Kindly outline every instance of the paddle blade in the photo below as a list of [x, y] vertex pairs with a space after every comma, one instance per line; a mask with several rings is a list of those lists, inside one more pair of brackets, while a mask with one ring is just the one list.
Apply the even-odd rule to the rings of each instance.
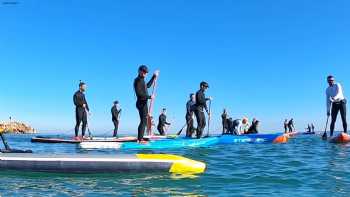
[[322, 134], [322, 139], [325, 140], [327, 140], [327, 132], [324, 132], [323, 136]]

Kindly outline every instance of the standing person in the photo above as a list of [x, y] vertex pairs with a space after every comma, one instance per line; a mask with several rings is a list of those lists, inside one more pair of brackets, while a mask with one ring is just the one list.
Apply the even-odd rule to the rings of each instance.
[[328, 117], [331, 115], [330, 136], [333, 136], [334, 129], [338, 113], [339, 111], [340, 113], [343, 125], [343, 132], [347, 134], [347, 130], [346, 109], [346, 104], [347, 102], [344, 96], [342, 86], [338, 83], [335, 82], [335, 78], [331, 75], [327, 77], [327, 79], [329, 86], [326, 90], [327, 115]]
[[288, 122], [288, 126], [289, 130], [290, 133], [295, 132], [294, 122], [293, 118], [289, 120], [291, 121]]
[[84, 82], [80, 81], [79, 86], [79, 90], [74, 93], [73, 100], [75, 107], [76, 105], [75, 113], [76, 117], [75, 134], [75, 138], [76, 140], [80, 140], [78, 136], [79, 134], [79, 129], [81, 122], [82, 124], [82, 136], [83, 140], [85, 138], [85, 134], [88, 122], [87, 121], [87, 114], [88, 114], [90, 110], [85, 97], [85, 92], [87, 88], [86, 84]]
[[196, 94], [196, 106], [195, 113], [197, 121], [197, 130], [196, 135], [197, 139], [201, 138], [205, 127], [206, 125], [206, 119], [204, 111], [204, 109], [207, 113], [209, 117], [210, 115], [210, 113], [208, 109], [206, 101], [211, 100], [211, 99], [205, 97], [205, 92], [209, 87], [208, 83], [204, 82], [201, 82], [200, 85], [200, 89]]
[[196, 102], [196, 98], [195, 94], [191, 93], [190, 95], [190, 99], [186, 104], [186, 117], [185, 115], [187, 127], [186, 132], [186, 137], [192, 137], [192, 136], [194, 132], [194, 110]]
[[228, 120], [227, 122], [228, 116], [227, 111], [228, 110], [224, 109], [222, 115], [221, 114], [222, 122], [222, 126], [223, 130], [222, 134], [226, 134], [228, 130]]
[[311, 133], [312, 130], [310, 124], [308, 124], [307, 128], [306, 128], [308, 133]]
[[289, 120], [285, 119], [284, 124], [284, 133], [288, 133], [288, 121]]
[[315, 127], [313, 123], [311, 125], [311, 131], [314, 132], [315, 132]]
[[148, 106], [148, 99], [153, 99], [154, 95], [149, 96], [147, 89], [151, 87], [154, 82], [154, 81], [159, 74], [159, 70], [155, 71], [150, 81], [146, 84], [145, 82], [145, 78], [148, 74], [148, 70], [147, 66], [143, 65], [141, 65], [138, 70], [138, 75], [135, 79], [133, 84], [135, 93], [137, 98], [136, 105], [137, 108], [139, 113], [140, 121], [138, 128], [138, 142], [144, 143], [143, 138], [144, 134], [147, 124]]
[[111, 109], [112, 119], [113, 125], [114, 123], [114, 128], [113, 137], [117, 137], [118, 133], [119, 124], [121, 112], [120, 106], [118, 101], [114, 101], [113, 106]]
[[157, 128], [159, 132], [160, 135], [165, 136], [165, 126], [167, 125], [171, 125], [171, 123], [167, 122], [166, 111], [165, 107], [164, 109], [163, 107], [161, 114], [160, 114]]

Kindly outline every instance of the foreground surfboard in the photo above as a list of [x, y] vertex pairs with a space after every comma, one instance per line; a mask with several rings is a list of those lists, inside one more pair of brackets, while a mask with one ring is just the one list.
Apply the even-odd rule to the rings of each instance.
[[[63, 143], [74, 144], [78, 144], [82, 142], [81, 140], [70, 139], [60, 138], [42, 137], [33, 137], [31, 140], [31, 142], [36, 143]], [[136, 142], [138, 138], [134, 137], [129, 137], [113, 138], [109, 138], [93, 137], [92, 139], [84, 140], [82, 141], [97, 142]]]
[[206, 164], [179, 156], [164, 154], [147, 154], [125, 155], [50, 155], [28, 154], [4, 153], [0, 155], [0, 170], [12, 170], [36, 172], [72, 173], [123, 173], [128, 172], [132, 173], [163, 172], [167, 172], [181, 174], [194, 174], [203, 173], [206, 168]]

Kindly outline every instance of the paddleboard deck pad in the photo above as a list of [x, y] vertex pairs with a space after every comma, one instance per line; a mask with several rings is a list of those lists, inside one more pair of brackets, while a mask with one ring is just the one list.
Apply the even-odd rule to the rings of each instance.
[[163, 172], [167, 172], [181, 174], [193, 174], [204, 173], [207, 164], [179, 156], [164, 154], [147, 154], [125, 155], [47, 155], [31, 154], [9, 153], [2, 153], [0, 156], [0, 170], [9, 170], [37, 172], [69, 173], [121, 173], [128, 172], [132, 173]]

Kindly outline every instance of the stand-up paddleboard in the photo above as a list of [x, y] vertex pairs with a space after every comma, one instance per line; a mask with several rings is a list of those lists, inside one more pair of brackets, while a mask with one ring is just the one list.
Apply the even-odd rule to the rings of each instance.
[[188, 159], [180, 156], [163, 154], [147, 154], [125, 155], [49, 155], [27, 154], [14, 154], [11, 153], [7, 154], [0, 154], [0, 170], [12, 170], [36, 172], [72, 173], [104, 173], [108, 174], [113, 173], [121, 173], [125, 172], [136, 173], [141, 172], [145, 173], [150, 172], [166, 172], [182, 174], [194, 174], [203, 173], [206, 167], [205, 163], [200, 162]]
[[79, 144], [81, 148], [86, 149], [175, 149], [189, 147], [206, 147], [217, 144], [219, 140], [218, 137], [207, 137], [209, 138], [193, 139], [184, 138], [172, 139], [167, 139], [150, 141], [144, 144], [133, 142], [118, 143], [112, 142], [88, 142], [86, 141]]
[[292, 138], [290, 137], [294, 137], [302, 135], [314, 135], [317, 133], [313, 132], [290, 132], [292, 133], [287, 133], [285, 134], [286, 136]]
[[[37, 136], [39, 137], [33, 137], [31, 140], [31, 142], [36, 143], [63, 143], [78, 144], [82, 142], [83, 141], [82, 140], [69, 139], [61, 138], [57, 138], [43, 137]], [[130, 137], [112, 138], [105, 138], [95, 137], [91, 139], [83, 140], [84, 141], [95, 142], [136, 142], [138, 138], [134, 137]]]
[[342, 133], [334, 137], [333, 137], [328, 141], [331, 143], [349, 143], [350, 141], [350, 135], [349, 135], [345, 133]]
[[288, 139], [285, 135], [281, 134], [247, 134], [245, 135], [222, 135], [219, 140], [219, 144], [225, 144], [244, 143], [285, 143], [289, 140]]

